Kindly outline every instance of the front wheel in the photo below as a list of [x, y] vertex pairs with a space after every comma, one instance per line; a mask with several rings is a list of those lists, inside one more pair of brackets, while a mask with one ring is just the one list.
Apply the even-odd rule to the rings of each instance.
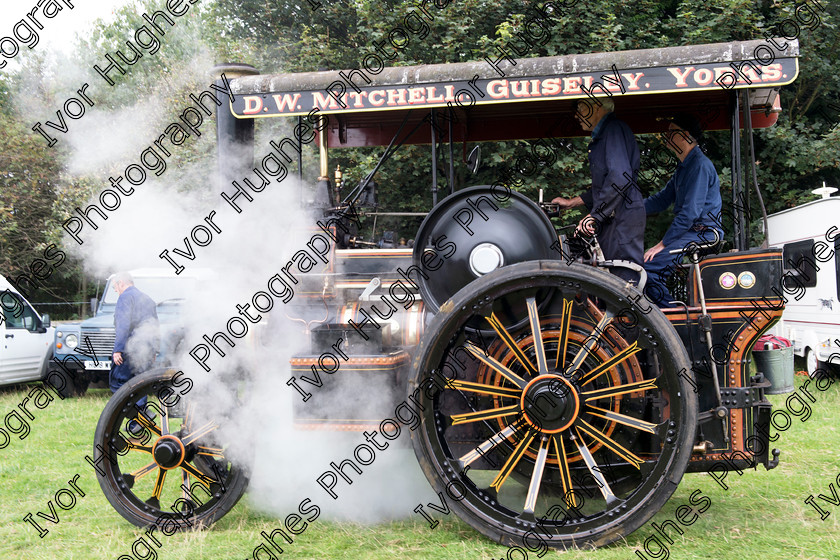
[[615, 541], [645, 524], [668, 500], [685, 472], [695, 435], [698, 403], [689, 381], [690, 363], [679, 337], [662, 313], [629, 284], [592, 267], [537, 260], [500, 269], [468, 285], [444, 304], [427, 329], [417, 355], [410, 394], [422, 412], [422, 423], [411, 437], [420, 465], [437, 492], [445, 492], [452, 509], [476, 530], [506, 545], [532, 549], [540, 541], [553, 548], [596, 547]]
[[809, 377], [813, 379], [830, 375], [831, 373], [831, 365], [828, 363], [820, 360], [816, 351], [809, 347], [806, 351], [805, 357], [806, 365], [806, 369]]
[[[90, 383], [90, 376], [88, 372], [84, 370], [78, 370], [57, 366], [53, 368], [46, 367], [42, 376], [42, 381], [55, 389], [62, 399], [67, 398], [81, 397], [85, 394]], [[56, 361], [51, 361], [50, 364], [56, 364]]]
[[112, 396], [102, 413], [95, 432], [94, 463], [99, 483], [109, 502], [125, 519], [137, 526], [158, 525], [164, 533], [210, 525], [230, 511], [245, 492], [248, 481], [245, 471], [225, 458], [225, 442], [218, 439], [218, 423], [195, 406], [188, 394], [194, 384], [184, 374], [173, 369], [155, 369], [131, 379]]

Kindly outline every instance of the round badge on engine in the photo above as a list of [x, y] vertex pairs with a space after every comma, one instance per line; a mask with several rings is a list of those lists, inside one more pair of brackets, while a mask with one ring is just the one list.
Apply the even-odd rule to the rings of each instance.
[[472, 250], [469, 257], [469, 263], [470, 269], [476, 277], [482, 276], [504, 265], [504, 257], [500, 248], [492, 243], [481, 243]]

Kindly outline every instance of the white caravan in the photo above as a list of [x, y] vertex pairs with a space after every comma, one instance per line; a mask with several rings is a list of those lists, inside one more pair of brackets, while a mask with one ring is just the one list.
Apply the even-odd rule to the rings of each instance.
[[5, 385], [30, 381], [39, 381], [44, 377], [51, 352], [55, 329], [51, 327], [48, 315], [40, 316], [28, 302], [4, 277], [0, 274], [0, 342], [0, 385]]
[[809, 374], [829, 363], [840, 364], [840, 258], [836, 255], [840, 250], [840, 197], [829, 196], [835, 189], [824, 187], [811, 192], [824, 196], [823, 198], [768, 216], [769, 245], [783, 248], [784, 269], [797, 279], [789, 284], [789, 291], [785, 293], [787, 301], [782, 319], [775, 327], [775, 333], [792, 340], [795, 356], [805, 356]]

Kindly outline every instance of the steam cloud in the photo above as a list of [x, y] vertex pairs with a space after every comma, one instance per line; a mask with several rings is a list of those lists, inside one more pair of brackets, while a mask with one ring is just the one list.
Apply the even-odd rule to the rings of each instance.
[[[413, 515], [414, 506], [437, 499], [419, 469], [410, 446], [408, 429], [385, 450], [377, 450], [375, 463], [362, 467], [363, 475], [348, 471], [354, 483], [340, 482], [335, 489], [340, 498], [333, 500], [314, 480], [334, 462], [353, 457], [353, 449], [365, 440], [361, 432], [316, 432], [295, 430], [292, 424], [292, 403], [302, 397], [285, 383], [291, 375], [289, 360], [294, 354], [310, 354], [309, 339], [300, 322], [293, 319], [299, 295], [287, 306], [278, 299], [258, 324], [248, 326], [260, 343], [237, 338], [235, 349], [220, 343], [227, 356], [210, 359], [211, 373], [204, 372], [185, 352], [202, 341], [200, 336], [225, 330], [226, 321], [237, 314], [236, 305], [247, 303], [303, 244], [320, 216], [311, 215], [299, 208], [302, 186], [291, 173], [282, 183], [273, 182], [238, 214], [220, 198], [214, 158], [188, 165], [179, 162], [187, 150], [175, 150], [162, 177], [151, 176], [104, 219], [91, 214], [99, 229], [86, 226], [81, 246], [67, 236], [64, 247], [80, 259], [88, 275], [100, 280], [117, 271], [150, 267], [175, 271], [158, 256], [164, 249], [185, 248], [184, 239], [212, 210], [221, 233], [213, 232], [212, 242], [203, 247], [193, 246], [195, 260], [178, 259], [188, 270], [209, 269], [213, 275], [182, 308], [187, 331], [178, 365], [196, 384], [189, 397], [207, 415], [223, 418], [220, 440], [236, 443], [233, 460], [246, 464], [252, 474], [248, 498], [255, 507], [282, 518], [307, 497], [321, 508], [323, 518], [371, 522]], [[72, 149], [68, 171], [72, 178], [93, 178], [96, 184], [89, 205], [108, 184], [108, 177], [136, 160], [141, 150], [155, 140], [171, 117], [171, 95], [191, 83], [206, 88], [211, 79], [209, 49], [204, 54], [172, 71], [170, 81], [151, 92], [138, 92], [137, 102], [129, 107], [112, 111], [97, 103], [82, 119], [72, 122], [68, 133], [60, 138]], [[374, 384], [362, 387], [341, 386], [332, 404], [357, 403], [341, 411], [346, 415], [360, 412], [352, 408], [391, 409], [404, 398]], [[74, 86], [97, 79], [72, 64], [56, 65], [55, 83]], [[23, 88], [19, 109], [46, 115], [52, 106], [37, 94], [38, 83]], [[268, 141], [290, 135], [277, 133], [278, 123], [257, 126], [256, 157], [268, 153]], [[245, 371], [251, 381], [245, 406], [239, 404], [228, 380]], [[211, 154], [215, 147], [215, 121], [209, 119], [203, 124], [201, 137], [187, 140], [200, 143], [201, 150]], [[331, 376], [323, 375], [325, 386], [340, 383], [341, 370]], [[341, 303], [328, 302], [333, 318]], [[170, 33], [184, 33], [186, 28], [175, 26]], [[324, 315], [319, 302], [314, 315]]]

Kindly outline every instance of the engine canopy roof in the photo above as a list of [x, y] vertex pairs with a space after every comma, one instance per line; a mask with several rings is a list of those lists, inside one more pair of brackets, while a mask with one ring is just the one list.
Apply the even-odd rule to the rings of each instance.
[[[329, 147], [386, 146], [409, 113], [405, 131], [411, 131], [420, 121], [429, 119], [429, 108], [443, 108], [436, 113], [447, 114], [446, 107], [452, 107], [453, 139], [457, 141], [477, 141], [586, 136], [573, 117], [577, 100], [611, 94], [616, 106], [616, 115], [625, 120], [636, 134], [661, 132], [668, 128], [663, 118], [682, 111], [694, 112], [706, 130], [729, 130], [732, 90], [748, 89], [753, 128], [763, 128], [775, 124], [780, 106], [777, 99], [779, 87], [792, 83], [798, 75], [799, 43], [795, 40], [776, 39], [776, 44], [787, 46], [781, 52], [771, 41], [760, 40], [614, 52], [570, 55], [495, 61], [495, 68], [487, 61], [384, 68], [376, 75], [365, 69], [273, 75], [244, 75], [249, 67], [230, 83], [236, 100], [229, 107], [238, 119], [309, 115], [313, 110], [329, 116], [328, 143]], [[430, 143], [429, 127], [419, 127], [406, 143]], [[448, 122], [444, 120], [439, 128], [447, 136]]]

